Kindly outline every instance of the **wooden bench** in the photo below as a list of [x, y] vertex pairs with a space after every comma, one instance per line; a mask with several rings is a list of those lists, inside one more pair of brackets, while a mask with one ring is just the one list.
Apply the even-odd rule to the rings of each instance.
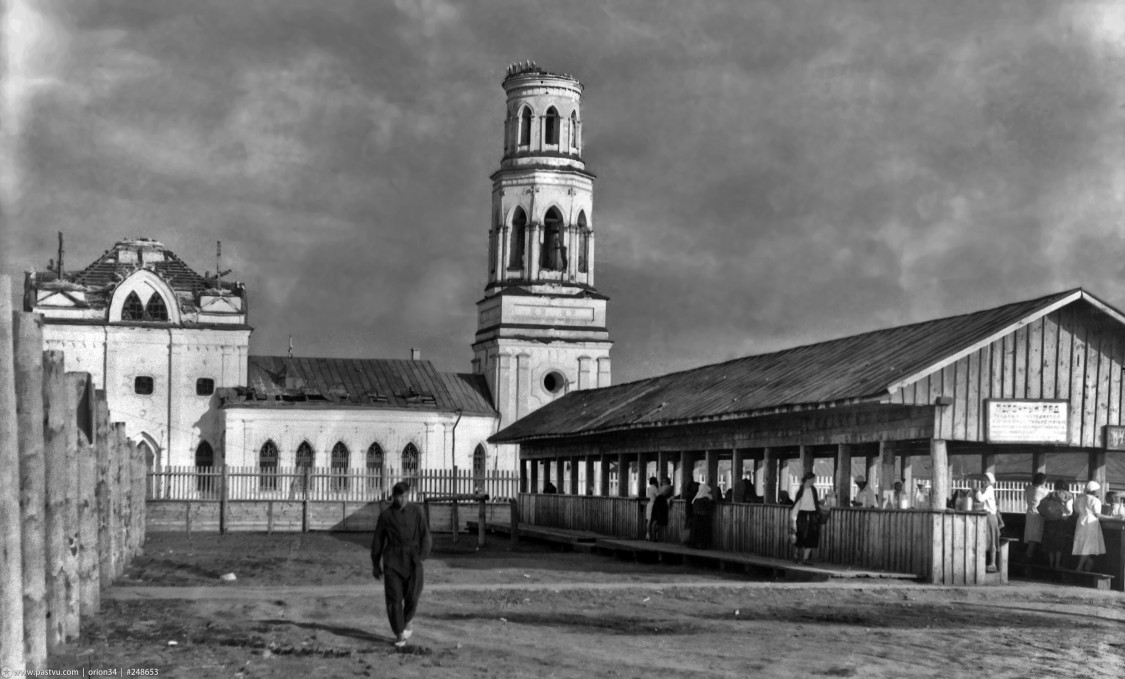
[[1054, 569], [1049, 567], [1024, 563], [1016, 563], [1011, 565], [1022, 574], [1029, 577], [1036, 577], [1070, 584], [1086, 586], [1101, 590], [1109, 590], [1112, 584], [1113, 576], [1097, 572], [1079, 571], [1071, 569]]

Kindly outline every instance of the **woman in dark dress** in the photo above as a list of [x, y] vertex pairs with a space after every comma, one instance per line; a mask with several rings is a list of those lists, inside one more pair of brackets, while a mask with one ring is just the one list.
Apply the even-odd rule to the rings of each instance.
[[1073, 495], [1068, 491], [1066, 481], [1056, 481], [1054, 492], [1039, 502], [1041, 506], [1046, 502], [1061, 502], [1063, 509], [1061, 519], [1049, 519], [1044, 515], [1043, 538], [1043, 549], [1048, 555], [1049, 567], [1057, 569], [1062, 567], [1062, 558], [1064, 554], [1070, 554], [1074, 536], [1076, 523], [1073, 505]]
[[710, 544], [713, 502], [710, 487], [704, 482], [700, 482], [697, 493], [691, 504], [691, 546], [702, 549], [708, 548]]
[[820, 531], [819, 514], [820, 505], [818, 493], [815, 487], [816, 475], [810, 472], [805, 474], [802, 480], [802, 484], [797, 492], [793, 506], [790, 512], [791, 522], [790, 532], [796, 535], [795, 545], [796, 549], [795, 561], [800, 564], [806, 564], [810, 563], [811, 550], [818, 548]]

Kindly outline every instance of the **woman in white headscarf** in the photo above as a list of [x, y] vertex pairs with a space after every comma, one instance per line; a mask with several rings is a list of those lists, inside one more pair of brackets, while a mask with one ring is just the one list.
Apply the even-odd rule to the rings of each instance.
[[709, 548], [711, 539], [712, 509], [713, 498], [711, 490], [706, 481], [701, 481], [692, 504], [692, 519], [691, 538], [692, 546], [699, 548]]
[[1091, 480], [1086, 485], [1086, 493], [1074, 500], [1074, 511], [1077, 518], [1073, 546], [1073, 554], [1080, 557], [1076, 570], [1091, 570], [1093, 563], [1092, 557], [1106, 553], [1105, 545], [1099, 518], [1102, 503], [1096, 494], [1101, 485]]
[[984, 487], [975, 492], [974, 500], [987, 515], [987, 538], [986, 549], [988, 553], [988, 561], [987, 572], [992, 573], [997, 572], [997, 555], [999, 546], [1000, 528], [997, 504], [995, 494], [995, 476], [990, 472], [985, 472], [984, 477]]
[[820, 502], [819, 497], [815, 484], [816, 477], [814, 473], [808, 471], [802, 478], [802, 483], [796, 494], [795, 500], [790, 512], [790, 531], [796, 538], [794, 545], [796, 549], [795, 561], [799, 564], [810, 564], [811, 549], [819, 548], [820, 527], [819, 518]]

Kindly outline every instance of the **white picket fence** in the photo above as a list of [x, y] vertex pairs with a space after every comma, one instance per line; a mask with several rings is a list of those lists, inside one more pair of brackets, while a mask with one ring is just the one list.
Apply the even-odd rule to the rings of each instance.
[[405, 472], [393, 469], [379, 470], [327, 468], [281, 467], [213, 467], [171, 466], [148, 473], [147, 498], [154, 500], [217, 500], [223, 497], [224, 479], [227, 500], [369, 501], [387, 498], [396, 482], [405, 481], [421, 496], [463, 495], [482, 492], [497, 500], [518, 497], [519, 480], [517, 472], [492, 470], [483, 475], [474, 475], [472, 470], [426, 470]]
[[[1011, 512], [1022, 513], [1026, 511], [1024, 493], [1028, 483], [1020, 481], [997, 481], [994, 487], [998, 506], [1001, 512]], [[922, 485], [924, 505], [918, 508], [928, 508], [929, 497], [931, 490], [931, 483], [929, 479], [915, 480], [914, 488], [906, 489], [910, 495], [912, 507], [916, 507], [915, 497], [917, 486]], [[835, 485], [832, 477], [818, 475], [815, 485], [823, 498], [830, 491], [834, 491]], [[1085, 482], [1069, 482], [1066, 487], [1071, 493], [1080, 494], [1085, 491]], [[799, 485], [799, 479], [790, 476], [790, 497], [793, 497]], [[953, 485], [951, 492], [970, 488], [969, 484], [958, 480]], [[859, 489], [853, 481], [850, 494], [854, 499]], [[1054, 490], [1054, 483], [1049, 483], [1048, 488]]]

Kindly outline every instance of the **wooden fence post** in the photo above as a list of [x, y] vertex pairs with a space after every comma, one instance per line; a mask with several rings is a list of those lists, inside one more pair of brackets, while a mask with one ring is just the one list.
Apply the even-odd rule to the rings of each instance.
[[514, 498], [510, 500], [510, 532], [512, 544], [514, 547], [519, 542], [519, 512], [517, 499]]
[[221, 469], [220, 488], [220, 507], [219, 526], [220, 534], [226, 534], [227, 530], [228, 496], [229, 492], [228, 487], [228, 467], [224, 458]]
[[11, 282], [9, 276], [0, 276], [0, 610], [5, 612], [0, 617], [0, 666], [18, 670], [26, 669], [24, 651], [24, 628], [22, 544], [21, 515], [19, 499], [21, 493], [19, 456], [21, 450], [17, 412], [20, 402], [16, 397], [15, 360], [15, 343], [13, 333], [13, 312], [11, 304]]
[[99, 591], [98, 598], [100, 608], [100, 589], [108, 588], [112, 581], [112, 562], [111, 551], [112, 541], [110, 535], [111, 509], [109, 481], [110, 429], [108, 418], [108, 408], [105, 390], [95, 390], [95, 450], [97, 477], [95, 489], [97, 512], [97, 524], [98, 538], [97, 542]]
[[66, 597], [65, 562], [67, 534], [66, 520], [68, 499], [66, 423], [67, 391], [64, 370], [64, 358], [61, 351], [43, 351], [43, 397], [45, 416], [44, 445], [45, 457], [45, 532], [47, 627], [47, 649], [51, 652], [65, 642]]
[[305, 467], [302, 469], [303, 479], [303, 487], [304, 491], [303, 495], [302, 512], [302, 532], [309, 532], [309, 500], [311, 467]]
[[[93, 443], [80, 429], [76, 434], [78, 443], [76, 469], [79, 487], [77, 501], [79, 529], [78, 579], [79, 589], [79, 616], [90, 616], [98, 612], [98, 540], [96, 482], [96, 455]], [[89, 373], [70, 373], [71, 386], [80, 402], [87, 403], [92, 410], [96, 407], [92, 392], [92, 386]], [[96, 415], [89, 419], [96, 424]]]
[[479, 500], [478, 523], [478, 548], [481, 548], [485, 546], [486, 523], [486, 503], [484, 499]]
[[77, 389], [85, 389], [85, 372], [64, 374], [65, 411], [64, 434], [67, 495], [65, 521], [66, 539], [64, 557], [65, 616], [63, 621], [64, 639], [68, 641], [78, 639], [80, 631], [80, 602], [79, 557], [80, 540], [79, 507], [78, 440], [80, 431], [78, 426], [80, 393]]

